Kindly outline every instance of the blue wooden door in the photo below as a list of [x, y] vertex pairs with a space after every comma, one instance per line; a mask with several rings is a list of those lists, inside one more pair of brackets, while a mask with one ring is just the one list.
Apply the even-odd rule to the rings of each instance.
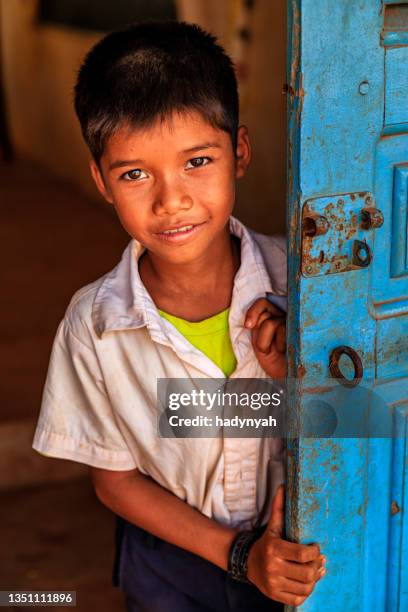
[[332, 611], [408, 611], [408, 453], [407, 448], [408, 372], [408, 2], [382, 0], [289, 0], [288, 91], [289, 104], [288, 197], [289, 281], [288, 353], [289, 376], [297, 381], [290, 391], [293, 414], [303, 424], [311, 408], [310, 396], [325, 398], [332, 381], [351, 402], [343, 404], [352, 416], [361, 407], [355, 392], [370, 389], [391, 420], [391, 433], [379, 430], [376, 437], [353, 435], [352, 427], [344, 436], [306, 437], [301, 434], [289, 441], [287, 531], [294, 542], [319, 542], [328, 559], [327, 572], [301, 610]]

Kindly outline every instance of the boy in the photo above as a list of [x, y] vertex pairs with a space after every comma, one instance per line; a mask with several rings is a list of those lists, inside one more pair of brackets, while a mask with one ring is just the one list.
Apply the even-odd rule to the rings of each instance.
[[280, 602], [297, 606], [305, 600], [324, 571], [318, 545], [300, 545], [283, 540], [283, 445], [281, 439], [161, 438], [157, 437], [156, 378], [258, 378], [286, 376], [283, 313], [263, 298], [267, 292], [285, 293], [285, 252], [279, 240], [254, 234], [231, 215], [235, 197], [235, 181], [244, 175], [251, 159], [247, 128], [238, 125], [237, 87], [232, 63], [213, 37], [190, 23], [144, 23], [107, 36], [90, 51], [80, 70], [75, 92], [75, 106], [86, 142], [92, 154], [91, 173], [100, 192], [115, 208], [121, 222], [132, 239], [115, 269], [78, 291], [72, 299], [56, 334], [33, 447], [43, 453], [89, 464], [98, 499], [121, 518], [117, 563], [119, 585], [125, 594], [128, 610], [150, 611], [257, 610], [281, 609]]

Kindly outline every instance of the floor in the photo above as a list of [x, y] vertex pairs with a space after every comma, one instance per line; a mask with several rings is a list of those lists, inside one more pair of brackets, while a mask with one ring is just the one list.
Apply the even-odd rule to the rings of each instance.
[[[63, 484], [31, 488], [1, 493], [0, 550], [0, 590], [49, 590], [76, 591], [77, 604], [75, 611], [80, 612], [120, 612], [124, 610], [121, 591], [111, 585], [111, 578], [114, 549], [114, 515], [97, 500], [89, 480], [81, 479]], [[5, 610], [34, 610], [38, 607], [1, 607]], [[50, 608], [54, 610], [68, 610], [72, 608], [60, 607]]]

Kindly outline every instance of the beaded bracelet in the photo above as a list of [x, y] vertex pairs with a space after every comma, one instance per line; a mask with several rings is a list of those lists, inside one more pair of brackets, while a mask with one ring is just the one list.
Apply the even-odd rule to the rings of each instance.
[[255, 541], [259, 539], [266, 528], [263, 527], [252, 531], [240, 531], [235, 537], [233, 541], [229, 552], [228, 567], [228, 574], [234, 579], [243, 582], [250, 583], [247, 577], [248, 562], [248, 558], [250, 550]]

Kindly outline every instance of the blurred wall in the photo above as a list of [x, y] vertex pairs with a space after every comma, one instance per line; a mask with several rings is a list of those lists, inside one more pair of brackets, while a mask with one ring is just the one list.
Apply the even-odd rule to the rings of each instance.
[[[99, 198], [89, 176], [87, 151], [81, 139], [80, 130], [72, 108], [72, 90], [77, 68], [84, 54], [100, 37], [101, 33], [76, 31], [68, 28], [39, 25], [35, 22], [37, 0], [0, 0], [2, 17], [0, 22], [6, 96], [11, 134], [17, 154], [40, 162], [55, 174], [73, 182], [95, 199]], [[255, 0], [249, 23], [250, 41], [240, 42], [236, 35], [242, 17], [243, 0], [178, 0], [180, 18], [199, 23], [216, 34], [227, 49], [243, 66], [243, 76], [240, 83], [241, 95], [241, 122], [248, 125], [252, 138], [253, 161], [248, 174], [239, 184], [236, 213], [248, 225], [265, 233], [284, 232], [285, 204], [285, 102], [282, 90], [285, 79], [285, 32], [286, 0]]]
[[60, 27], [37, 25], [35, 19], [38, 0], [1, 0], [2, 21], [1, 39], [3, 52], [4, 76], [9, 125], [14, 146], [18, 155], [38, 161], [57, 175], [73, 182], [93, 197], [98, 197], [89, 176], [87, 151], [82, 141], [79, 127], [72, 106], [72, 89], [77, 68], [84, 54], [100, 37], [99, 33], [77, 31]]
[[253, 23], [253, 44], [249, 48], [247, 61], [250, 69], [242, 104], [241, 120], [249, 126], [253, 148], [253, 163], [239, 192], [238, 203], [239, 218], [262, 233], [285, 232], [286, 189], [286, 96], [282, 93], [286, 78], [286, 2], [282, 0], [257, 0]]

